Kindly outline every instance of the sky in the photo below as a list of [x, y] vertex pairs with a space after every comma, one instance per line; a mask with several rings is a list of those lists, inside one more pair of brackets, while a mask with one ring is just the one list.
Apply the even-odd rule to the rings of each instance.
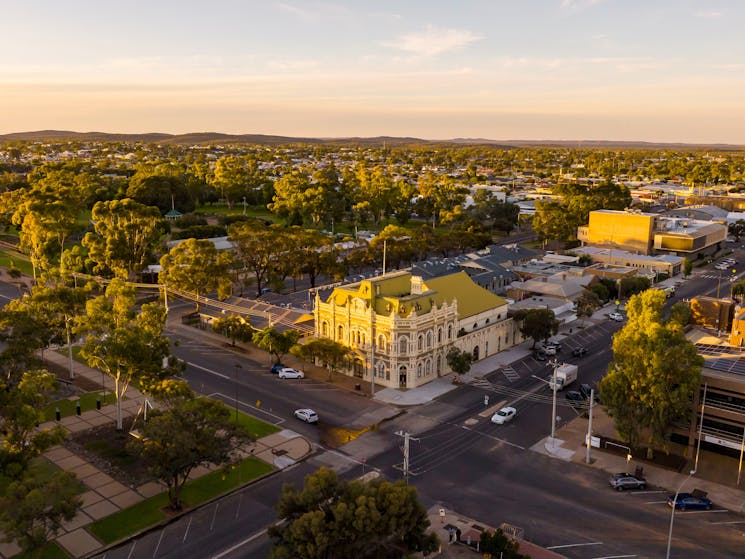
[[498, 140], [599, 140], [745, 144], [745, 2], [738, 0], [270, 0], [65, 0], [2, 0], [0, 40], [0, 133], [51, 129], [121, 133], [170, 132], [214, 132], [305, 137], [401, 136], [428, 139], [483, 138]]

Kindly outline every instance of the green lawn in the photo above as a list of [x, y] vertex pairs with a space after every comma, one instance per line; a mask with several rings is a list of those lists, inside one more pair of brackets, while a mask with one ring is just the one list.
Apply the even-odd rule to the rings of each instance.
[[[142, 502], [97, 521], [86, 528], [103, 543], [108, 544], [133, 534], [166, 519], [168, 514], [166, 508], [168, 504], [167, 492], [164, 492]], [[186, 484], [182, 493], [182, 499], [187, 508], [192, 508], [212, 498], [216, 497], [272, 471], [272, 466], [254, 457], [248, 457], [227, 472], [217, 470]]]
[[0, 267], [8, 269], [14, 267], [20, 270], [24, 275], [33, 276], [33, 268], [26, 256], [11, 250], [0, 250]]
[[69, 559], [71, 556], [55, 542], [49, 542], [39, 553], [21, 553], [16, 555], [11, 559]]
[[65, 399], [52, 402], [48, 404], [44, 407], [44, 413], [45, 421], [50, 421], [55, 419], [56, 408], [59, 408], [61, 417], [71, 416], [76, 414], [76, 410], [77, 402], [80, 401], [81, 407], [81, 413], [87, 411], [96, 409], [96, 400], [100, 398], [102, 406], [113, 403], [115, 399], [112, 391], [106, 391], [105, 395], [101, 392], [91, 392], [82, 394], [74, 399]]
[[[280, 431], [281, 429], [275, 425], [264, 422], [253, 416], [238, 411], [237, 417], [239, 426], [240, 424], [254, 439], [258, 439]], [[232, 419], [236, 418], [235, 410], [231, 410]]]

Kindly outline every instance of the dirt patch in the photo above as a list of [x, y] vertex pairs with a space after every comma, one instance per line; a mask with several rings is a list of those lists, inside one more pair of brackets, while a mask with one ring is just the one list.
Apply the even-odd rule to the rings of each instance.
[[72, 452], [86, 460], [121, 483], [133, 488], [155, 479], [149, 474], [146, 463], [128, 450], [126, 445], [133, 439], [129, 432], [132, 422], [132, 418], [125, 418], [122, 431], [117, 431], [114, 422], [72, 435], [65, 441], [64, 446]]

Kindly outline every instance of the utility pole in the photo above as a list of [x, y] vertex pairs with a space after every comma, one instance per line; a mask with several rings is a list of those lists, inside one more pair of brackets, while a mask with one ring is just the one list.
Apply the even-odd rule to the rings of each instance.
[[554, 359], [552, 362], [553, 369], [552, 386], [553, 393], [552, 406], [551, 433], [552, 446], [555, 446], [555, 431], [557, 407], [557, 376], [558, 360]]
[[594, 389], [591, 389], [590, 393], [589, 414], [588, 431], [587, 435], [586, 454], [586, 464], [591, 464], [591, 459], [590, 455], [591, 449], [592, 427], [592, 416], [594, 401]]
[[403, 453], [403, 461], [401, 469], [408, 486], [409, 469], [410, 461], [410, 440], [418, 441], [419, 439], [411, 437], [410, 433], [402, 431], [395, 432], [395, 434], [404, 438]]

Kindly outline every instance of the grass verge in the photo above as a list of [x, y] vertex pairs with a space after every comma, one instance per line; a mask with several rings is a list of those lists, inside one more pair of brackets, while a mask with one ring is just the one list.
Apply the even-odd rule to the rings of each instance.
[[0, 267], [8, 269], [16, 268], [26, 275], [31, 276], [33, 275], [33, 268], [30, 262], [26, 256], [16, 252], [8, 250], [0, 250]]
[[71, 416], [76, 414], [77, 402], [80, 401], [81, 407], [81, 413], [87, 411], [96, 409], [96, 400], [100, 398], [102, 406], [116, 402], [113, 392], [107, 391], [104, 396], [101, 392], [93, 392], [85, 393], [73, 399], [64, 399], [55, 401], [48, 404], [44, 407], [44, 415], [45, 421], [50, 421], [55, 419], [56, 409], [59, 408], [61, 417]]
[[50, 542], [39, 551], [32, 553], [21, 553], [16, 555], [11, 559], [69, 559], [71, 556], [55, 542]]
[[[166, 519], [169, 515], [167, 493], [164, 492], [93, 523], [86, 528], [104, 544], [109, 544], [126, 537]], [[186, 508], [192, 508], [212, 498], [216, 497], [272, 471], [272, 466], [254, 457], [248, 457], [231, 468], [227, 471], [215, 471], [187, 483], [182, 492], [182, 499]]]

